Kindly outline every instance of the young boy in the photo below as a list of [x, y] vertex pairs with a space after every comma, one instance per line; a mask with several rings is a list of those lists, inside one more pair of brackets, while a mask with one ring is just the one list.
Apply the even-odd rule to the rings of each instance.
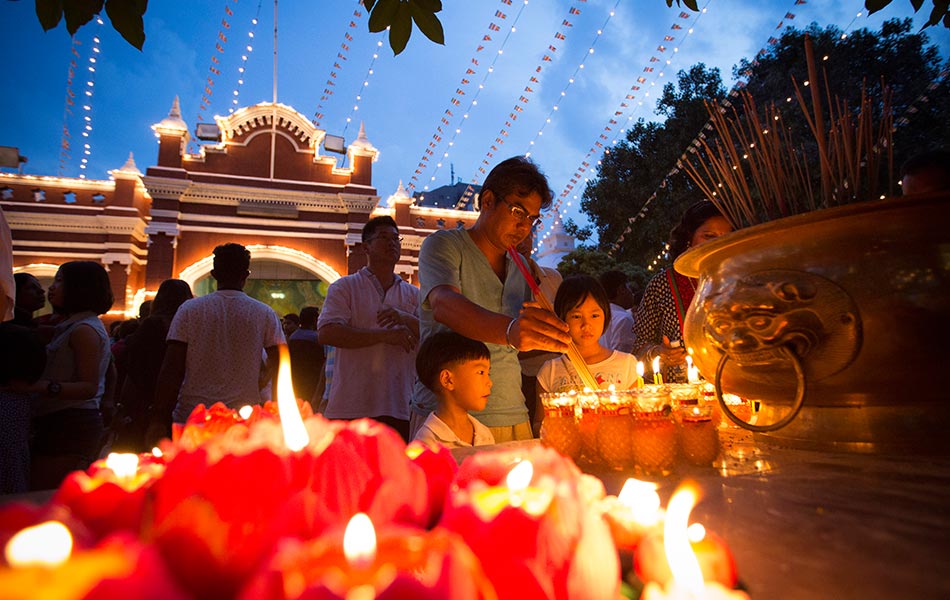
[[428, 445], [436, 443], [452, 448], [494, 444], [493, 435], [487, 427], [470, 415], [468, 411], [480, 411], [485, 408], [493, 385], [489, 376], [490, 354], [486, 344], [465, 337], [455, 332], [446, 331], [434, 334], [426, 339], [419, 348], [416, 359], [416, 368], [420, 381], [433, 392], [437, 399], [437, 407], [427, 418], [413, 438]]

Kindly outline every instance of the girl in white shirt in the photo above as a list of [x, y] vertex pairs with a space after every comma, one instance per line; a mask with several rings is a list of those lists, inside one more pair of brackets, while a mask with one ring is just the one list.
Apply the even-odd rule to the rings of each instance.
[[[554, 304], [556, 314], [568, 324], [573, 343], [602, 390], [613, 384], [617, 390], [631, 389], [637, 381], [636, 358], [630, 354], [606, 348], [599, 340], [610, 322], [610, 304], [603, 287], [595, 278], [585, 275], [576, 275], [564, 280], [558, 290]], [[539, 392], [561, 392], [573, 389], [580, 391], [584, 388], [583, 382], [566, 356], [562, 355], [545, 363], [538, 373]]]

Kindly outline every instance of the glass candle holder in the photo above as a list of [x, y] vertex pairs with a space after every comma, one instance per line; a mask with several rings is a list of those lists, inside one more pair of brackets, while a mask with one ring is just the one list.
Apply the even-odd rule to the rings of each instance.
[[713, 419], [713, 412], [712, 407], [706, 406], [683, 407], [677, 411], [677, 417], [679, 444], [684, 458], [688, 463], [699, 466], [708, 466], [718, 457], [720, 450], [720, 443], [718, 429]]
[[633, 466], [632, 433], [632, 409], [634, 401], [633, 396], [628, 392], [599, 392], [599, 417], [597, 425], [597, 449], [601, 462], [610, 468], [622, 470]]
[[576, 460], [580, 457], [581, 441], [577, 420], [575, 415], [578, 398], [575, 392], [567, 393], [541, 393], [541, 400], [544, 412], [544, 417], [540, 431], [540, 438], [543, 443], [565, 456]]
[[682, 408], [687, 407], [696, 406], [705, 402], [701, 392], [700, 385], [687, 383], [672, 383], [667, 386], [670, 396], [670, 402], [674, 412]]
[[582, 460], [594, 463], [599, 462], [599, 454], [597, 446], [597, 428], [600, 417], [600, 401], [597, 393], [587, 390], [578, 394], [578, 400], [576, 409], [577, 425], [581, 442], [580, 455]]
[[670, 408], [670, 393], [666, 385], [649, 385], [644, 387], [630, 390], [633, 401], [631, 432], [631, 451], [633, 464], [639, 470], [647, 474], [662, 474], [669, 471], [675, 463], [677, 449], [676, 428]]

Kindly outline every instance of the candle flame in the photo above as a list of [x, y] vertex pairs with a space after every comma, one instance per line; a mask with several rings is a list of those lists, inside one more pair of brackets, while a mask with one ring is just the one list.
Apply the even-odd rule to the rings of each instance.
[[618, 501], [629, 509], [634, 520], [638, 523], [645, 525], [652, 525], [658, 522], [661, 517], [660, 510], [661, 503], [656, 484], [635, 479], [630, 477], [624, 484], [618, 496]]
[[345, 530], [343, 542], [343, 549], [346, 560], [353, 568], [367, 568], [375, 561], [376, 553], [376, 536], [374, 527], [368, 515], [364, 513], [357, 513], [350, 520]]
[[641, 361], [637, 361], [636, 368], [637, 373], [640, 378], [642, 378], [645, 374], [645, 366], [643, 362]]
[[280, 359], [277, 380], [277, 391], [278, 409], [283, 431], [285, 444], [291, 451], [299, 451], [308, 445], [309, 438], [297, 404], [292, 382], [289, 351], [286, 345], [278, 346]]
[[154, 446], [151, 452], [152, 455], [157, 458], [162, 458], [163, 454], [162, 450], [156, 446], [155, 448]]
[[37, 525], [23, 529], [14, 535], [8, 542], [5, 549], [5, 556], [8, 564], [15, 568], [34, 566], [55, 567], [66, 561], [72, 552], [73, 540], [71, 534], [64, 524], [56, 521], [48, 521]]
[[660, 371], [660, 357], [658, 356], [653, 359], [652, 364], [652, 369], [654, 373], [654, 374], [658, 374]]
[[[688, 369], [693, 367], [693, 360], [691, 354], [687, 354], [685, 358], [687, 365]], [[689, 352], [691, 353], [691, 349]]]
[[692, 549], [688, 535], [688, 521], [691, 510], [698, 500], [699, 490], [694, 484], [685, 483], [675, 492], [668, 504], [664, 529], [664, 546], [667, 558], [675, 583], [696, 597], [703, 597], [704, 589], [704, 581], [698, 559]]
[[519, 492], [525, 490], [529, 485], [533, 476], [533, 464], [528, 460], [523, 460], [516, 465], [506, 476], [506, 484], [509, 490]]
[[704, 526], [700, 523], [692, 523], [687, 529], [687, 534], [688, 538], [691, 543], [697, 543], [702, 541], [705, 537], [706, 531]]
[[244, 405], [238, 410], [238, 414], [242, 419], [247, 420], [253, 413], [253, 408], [249, 405]]
[[135, 476], [139, 462], [139, 458], [137, 454], [127, 453], [111, 453], [107, 456], [105, 464], [119, 478], [130, 478]]

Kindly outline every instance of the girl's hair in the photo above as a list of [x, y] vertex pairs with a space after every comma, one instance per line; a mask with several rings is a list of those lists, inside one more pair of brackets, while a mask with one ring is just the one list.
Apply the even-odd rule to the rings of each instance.
[[608, 329], [611, 319], [610, 302], [604, 289], [597, 279], [588, 275], [574, 275], [564, 279], [559, 287], [555, 298], [554, 307], [556, 313], [562, 320], [566, 319], [567, 313], [582, 303], [588, 296], [592, 297], [604, 312], [604, 330]]
[[714, 203], [709, 200], [704, 199], [687, 208], [680, 221], [671, 231], [669, 241], [669, 254], [671, 259], [675, 259], [687, 249], [692, 238], [698, 228], [711, 218], [724, 216]]
[[188, 283], [179, 279], [167, 279], [162, 282], [159, 287], [150, 309], [150, 315], [156, 315], [173, 316], [181, 305], [187, 300], [193, 298], [192, 292]]
[[92, 311], [98, 315], [108, 312], [114, 301], [108, 274], [101, 264], [91, 261], [71, 261], [60, 266], [59, 271], [61, 277], [63, 289], [63, 311], [67, 314], [72, 314], [84, 311]]

